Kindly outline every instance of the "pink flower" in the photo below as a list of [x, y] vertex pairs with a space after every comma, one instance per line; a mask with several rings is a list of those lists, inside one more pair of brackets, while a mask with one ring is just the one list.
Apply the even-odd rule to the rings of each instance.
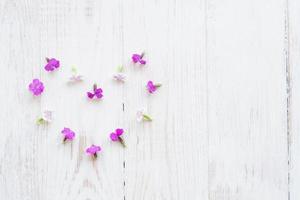
[[121, 137], [121, 136], [124, 132], [124, 130], [120, 128], [119, 128], [114, 131], [116, 132], [112, 132], [110, 135], [110, 139], [115, 142], [120, 142], [124, 148], [125, 146], [126, 148], [124, 141]]
[[33, 94], [33, 95], [37, 96], [41, 94], [44, 90], [44, 86], [42, 82], [38, 79], [33, 79], [32, 83], [29, 84], [29, 89]]
[[52, 59], [46, 58], [47, 63], [44, 68], [45, 68], [46, 71], [51, 71], [55, 70], [55, 69], [60, 67], [60, 61], [55, 59], [56, 58], [50, 58]]
[[149, 93], [153, 93], [158, 89], [156, 88], [161, 87], [161, 84], [153, 84], [153, 82], [152, 81], [148, 81], [147, 86], [146, 86]]
[[92, 145], [86, 149], [86, 153], [90, 155], [93, 155], [95, 159], [97, 156], [97, 152], [100, 151], [101, 151], [101, 147], [100, 146]]
[[143, 65], [147, 64], [146, 63], [146, 61], [142, 59], [144, 57], [144, 53], [140, 54], [133, 54], [132, 57], [132, 61], [135, 63], [139, 63]]
[[95, 83], [93, 87], [93, 92], [87, 92], [87, 94], [88, 98], [93, 99], [93, 98], [97, 99], [101, 99], [103, 96], [102, 92], [104, 91], [100, 88], [97, 88], [97, 86]]
[[75, 136], [75, 132], [68, 128], [64, 128], [61, 132], [64, 136], [64, 141], [63, 139], [64, 143], [66, 140], [72, 141], [73, 140]]

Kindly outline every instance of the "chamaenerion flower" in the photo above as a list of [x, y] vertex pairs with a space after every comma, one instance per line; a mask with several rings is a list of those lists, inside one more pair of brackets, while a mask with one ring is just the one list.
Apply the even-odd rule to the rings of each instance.
[[60, 61], [54, 58], [48, 59], [50, 58], [46, 58], [47, 63], [44, 68], [45, 68], [46, 71], [52, 71], [60, 67]]
[[103, 96], [103, 90], [101, 88], [97, 88], [97, 86], [95, 83], [93, 86], [93, 92], [87, 92], [87, 94], [88, 98], [93, 99], [101, 99]]
[[97, 146], [93, 144], [94, 145], [92, 145], [86, 149], [86, 153], [89, 155], [91, 155], [95, 158], [97, 158], [97, 152], [101, 151], [101, 147], [99, 146]]
[[143, 53], [141, 54], [133, 54], [131, 58], [133, 59], [131, 60], [135, 63], [138, 63], [142, 65], [145, 65], [146, 63], [146, 62], [143, 58], [145, 54]]
[[33, 95], [37, 96], [41, 94], [44, 90], [44, 86], [42, 82], [38, 79], [33, 79], [32, 83], [29, 84], [29, 89], [33, 94]]
[[72, 141], [73, 140], [75, 136], [75, 132], [73, 131], [69, 128], [64, 128], [61, 132], [64, 136], [64, 137], [63, 141], [66, 142], [67, 140]]
[[110, 135], [110, 139], [115, 142], [120, 142], [123, 147], [126, 147], [125, 143], [122, 137], [121, 136], [124, 132], [124, 130], [120, 128], [117, 128], [114, 133], [113, 131]]
[[147, 85], [146, 86], [147, 89], [149, 93], [154, 93], [157, 89], [157, 88], [161, 87], [161, 84], [155, 84], [151, 81], [148, 81]]

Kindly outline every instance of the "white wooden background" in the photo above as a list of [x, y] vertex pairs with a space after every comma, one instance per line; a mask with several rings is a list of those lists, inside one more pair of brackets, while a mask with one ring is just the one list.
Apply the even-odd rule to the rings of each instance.
[[[300, 1], [293, 0], [101, 0], [0, 0], [0, 200], [197, 200], [300, 200], [300, 36]], [[126, 133], [124, 137], [128, 146], [125, 150], [120, 146], [109, 141], [108, 134], [117, 127], [124, 127]], [[85, 95], [95, 81], [103, 88], [105, 97], [101, 102], [89, 102]], [[28, 85], [34, 77], [40, 78], [47, 85], [41, 97], [35, 98], [28, 92]], [[45, 126], [35, 126], [35, 120], [45, 108], [54, 110], [54, 122]], [[63, 67], [51, 74], [44, 72], [45, 56], [59, 58]], [[66, 84], [72, 66], [76, 66], [86, 79], [82, 84], [72, 85]], [[95, 163], [84, 154], [85, 148], [93, 143], [102, 145], [103, 149]], [[131, 54], [145, 51], [148, 64], [143, 68], [133, 66], [130, 62]], [[154, 119], [152, 123], [137, 123], [135, 119], [136, 110], [146, 107]], [[111, 78], [119, 64], [124, 64], [127, 81], [124, 85], [116, 84]], [[74, 129], [77, 135], [74, 142], [63, 145], [60, 131], [65, 126]], [[153, 95], [147, 95], [144, 85], [148, 79], [163, 83], [163, 87]]]

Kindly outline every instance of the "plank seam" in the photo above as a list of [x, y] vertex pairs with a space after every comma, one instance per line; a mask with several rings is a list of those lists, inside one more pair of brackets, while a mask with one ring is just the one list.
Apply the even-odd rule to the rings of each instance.
[[285, 27], [284, 34], [284, 49], [285, 63], [286, 83], [286, 124], [287, 144], [287, 168], [288, 166], [287, 175], [287, 196], [288, 200], [290, 200], [290, 177], [291, 153], [290, 149], [291, 141], [290, 126], [291, 120], [290, 122], [291, 109], [290, 111], [291, 101], [290, 99], [291, 95], [291, 80], [289, 56], [290, 41], [289, 32], [289, 2], [290, 1], [286, 0], [285, 15], [285, 19], [284, 23]]
[[208, 109], [209, 103], [209, 98], [208, 93], [209, 95], [208, 88], [208, 61], [207, 63], [208, 57], [208, 48], [207, 43], [208, 43], [207, 39], [208, 35], [208, 0], [205, 0], [204, 3], [204, 16], [205, 20], [204, 24], [205, 28], [205, 53], [204, 57], [205, 59], [204, 64], [205, 62], [206, 80], [206, 103], [206, 117], [207, 143], [207, 175], [208, 173], [207, 180], [207, 199], [210, 199], [210, 176], [209, 178], [210, 170], [210, 163], [209, 144], [210, 140], [209, 135], [209, 107]]

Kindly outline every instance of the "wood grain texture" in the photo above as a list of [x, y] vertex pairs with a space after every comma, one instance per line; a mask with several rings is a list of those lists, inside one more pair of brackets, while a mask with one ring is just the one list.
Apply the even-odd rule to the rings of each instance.
[[286, 84], [284, 52], [284, 38], [285, 34], [284, 23], [284, 1], [274, 1], [270, 3], [266, 1], [246, 1], [227, 0], [223, 1], [209, 1], [208, 12], [207, 47], [208, 61], [208, 99], [209, 175], [209, 198], [218, 200], [225, 199], [288, 199], [287, 170], [286, 99]]
[[287, 40], [289, 45], [288, 54], [289, 78], [290, 82], [289, 91], [289, 128], [289, 141], [290, 145], [289, 152], [289, 171], [290, 193], [290, 199], [292, 200], [299, 199], [300, 193], [299, 189], [300, 179], [300, 141], [299, 132], [300, 128], [299, 123], [299, 109], [300, 91], [299, 84], [300, 78], [299, 74], [300, 54], [300, 40], [300, 26], [299, 24], [300, 20], [300, 16], [299, 12], [300, 4], [298, 1], [290, 0], [288, 6], [287, 10], [288, 28], [288, 36]]
[[[34, 0], [0, 0], [0, 131], [0, 199], [13, 200], [87, 200], [98, 199], [121, 200], [259, 200], [296, 200], [300, 198], [298, 187], [300, 183], [300, 173], [298, 125], [298, 85], [299, 40], [299, 3], [295, 0], [243, 0], [167, 0], [163, 1], [149, 0], [99, 0], [59, 0], [54, 1]], [[46, 87], [42, 97], [32, 97], [27, 88], [30, 81], [36, 77], [42, 79]], [[86, 97], [86, 92], [91, 89], [94, 82], [104, 89], [104, 99], [98, 102], [91, 102]], [[116, 127], [123, 127], [126, 131], [124, 138], [127, 148], [110, 141], [108, 136]], [[35, 121], [44, 109], [54, 110], [54, 120], [50, 125], [36, 126]], [[45, 57], [55, 57], [61, 61], [61, 68], [53, 73], [44, 72]], [[63, 144], [60, 131], [66, 126], [74, 129], [78, 137], [71, 143]], [[103, 149], [96, 161], [91, 159], [84, 153], [86, 146], [99, 143]], [[72, 66], [76, 66], [85, 79], [81, 84], [67, 84]], [[111, 79], [120, 64], [124, 66], [127, 80], [125, 84], [118, 84]], [[143, 68], [130, 62], [131, 54], [144, 52], [148, 63]], [[145, 108], [153, 119], [151, 123], [137, 123], [135, 114], [141, 108]], [[163, 84], [153, 96], [146, 93], [145, 86], [148, 80]]]
[[[206, 97], [205, 34], [205, 4], [201, 1], [194, 1], [187, 3], [180, 1], [142, 2], [137, 0], [124, 4], [124, 40], [126, 49], [125, 54], [130, 55], [131, 51], [146, 51], [146, 57], [149, 61], [148, 65], [142, 69], [133, 66], [129, 68], [132, 75], [126, 89], [126, 113], [132, 117], [138, 109], [145, 108], [153, 118], [153, 123], [137, 124], [134, 119], [127, 120], [130, 127], [130, 144], [126, 154], [126, 199], [207, 199], [207, 142]], [[145, 90], [145, 85], [148, 80], [159, 82], [163, 85], [154, 95], [148, 95]], [[127, 92], [130, 87], [134, 92]]]

